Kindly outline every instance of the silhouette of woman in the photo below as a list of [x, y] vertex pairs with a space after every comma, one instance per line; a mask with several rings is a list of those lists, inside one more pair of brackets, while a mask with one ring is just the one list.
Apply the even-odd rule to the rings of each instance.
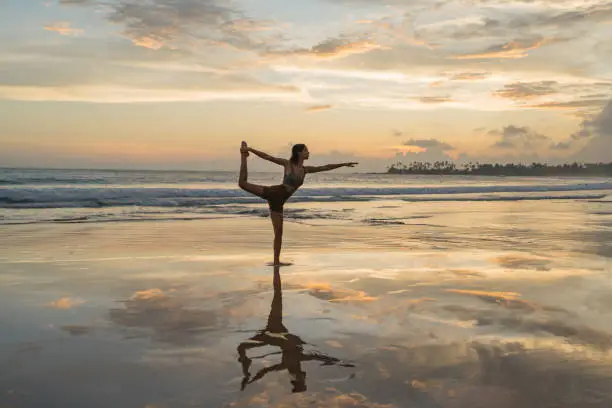
[[[306, 391], [306, 375], [301, 366], [302, 362], [311, 361], [318, 361], [325, 365], [336, 365], [346, 367], [355, 367], [351, 364], [344, 363], [339, 359], [315, 352], [304, 352], [303, 345], [307, 344], [298, 336], [290, 333], [282, 322], [282, 295], [280, 274], [278, 265], [274, 270], [274, 276], [273, 280], [274, 294], [266, 328], [260, 331], [248, 340], [240, 344], [237, 348], [239, 356], [238, 361], [242, 364], [243, 376], [241, 390], [244, 390], [246, 386], [260, 379], [270, 372], [287, 370], [291, 378], [292, 392], [296, 393]], [[277, 364], [261, 369], [252, 379], [249, 369], [253, 360], [246, 355], [248, 349], [264, 346], [275, 346], [280, 348], [281, 362]], [[254, 357], [254, 359], [267, 357], [270, 353], [264, 356]]]
[[[297, 144], [292, 147], [292, 154], [290, 159], [277, 158], [260, 151], [251, 148], [243, 141], [241, 147], [241, 163], [239, 179], [239, 187], [248, 192], [268, 201], [274, 232], [274, 265], [283, 265], [280, 260], [283, 230], [283, 216], [284, 204], [297, 190], [303, 184], [306, 174], [327, 171], [343, 167], [353, 167], [359, 163], [354, 162], [335, 164], [329, 164], [321, 166], [304, 166], [303, 162], [309, 158], [308, 148], [303, 144]], [[248, 182], [247, 158], [250, 152], [264, 159], [284, 167], [284, 176], [282, 184], [271, 186], [262, 186]]]

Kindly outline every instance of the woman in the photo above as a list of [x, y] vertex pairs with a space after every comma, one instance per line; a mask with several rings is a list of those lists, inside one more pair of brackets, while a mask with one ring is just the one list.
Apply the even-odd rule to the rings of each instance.
[[[244, 190], [268, 201], [274, 232], [274, 258], [273, 265], [284, 265], [280, 262], [283, 228], [283, 212], [284, 204], [297, 190], [303, 184], [306, 174], [327, 171], [343, 167], [353, 167], [358, 164], [354, 162], [337, 164], [330, 164], [322, 166], [304, 166], [303, 162], [309, 158], [309, 151], [304, 144], [293, 145], [291, 159], [277, 158], [247, 146], [247, 143], [243, 141], [241, 147], [241, 165], [239, 179], [239, 186]], [[248, 183], [247, 158], [251, 152], [260, 157], [284, 167], [284, 176], [282, 184], [273, 186], [264, 186]]]

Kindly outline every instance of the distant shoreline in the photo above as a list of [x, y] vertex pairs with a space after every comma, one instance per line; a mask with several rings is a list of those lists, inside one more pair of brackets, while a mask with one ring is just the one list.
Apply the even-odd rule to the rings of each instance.
[[451, 176], [474, 177], [539, 177], [544, 178], [548, 177], [552, 178], [557, 177], [573, 177], [577, 178], [584, 177], [612, 177], [612, 174], [573, 174], [551, 175], [531, 175], [501, 174], [463, 174], [459, 173], [445, 174], [436, 173], [438, 174], [426, 173], [421, 174], [413, 173], [399, 173], [377, 172], [371, 172], [369, 173], [347, 173], [350, 174], [377, 175], [407, 176]]
[[539, 163], [533, 163], [529, 165], [509, 163], [507, 164], [471, 163], [458, 167], [452, 162], [445, 161], [432, 163], [416, 162], [405, 165], [400, 162], [390, 166], [385, 174], [398, 175], [433, 175], [484, 176], [507, 177], [612, 177], [612, 163], [576, 163], [557, 165], [550, 165]]
[[400, 173], [378, 172], [369, 172], [367, 173], [352, 173], [355, 174], [376, 175], [409, 176], [445, 176], [490, 177], [577, 177], [575, 178], [584, 177], [612, 177], [612, 174], [550, 174], [546, 175], [538, 174], [484, 174], [462, 173]]

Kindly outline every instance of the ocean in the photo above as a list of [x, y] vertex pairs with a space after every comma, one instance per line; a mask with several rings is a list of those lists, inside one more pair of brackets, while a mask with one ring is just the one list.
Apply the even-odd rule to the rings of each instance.
[[[194, 220], [222, 216], [266, 216], [268, 211], [264, 201], [241, 190], [237, 185], [237, 172], [87, 170], [15, 169], [0, 168], [0, 224], [143, 221], [154, 220]], [[444, 176], [416, 176], [381, 174], [351, 174], [330, 172], [308, 175], [304, 187], [293, 196], [286, 207], [287, 218], [314, 219], [326, 218], [357, 222], [350, 212], [352, 202], [367, 202], [374, 205], [391, 200], [408, 207], [411, 202], [454, 202], [544, 200], [609, 200], [612, 193], [612, 178], [543, 178]], [[267, 185], [278, 184], [282, 178], [280, 173], [251, 173], [249, 182]], [[326, 211], [330, 203], [345, 203], [345, 211], [339, 215], [337, 211]], [[291, 203], [312, 203], [309, 210], [292, 211]]]

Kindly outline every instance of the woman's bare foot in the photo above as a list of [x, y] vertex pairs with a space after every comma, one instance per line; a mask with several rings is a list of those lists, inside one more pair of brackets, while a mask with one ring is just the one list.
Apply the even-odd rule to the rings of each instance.
[[246, 142], [244, 140], [241, 144], [240, 152], [243, 157], [248, 157], [249, 155], [248, 146]]
[[277, 261], [266, 264], [269, 266], [280, 267], [285, 266], [289, 266], [293, 265], [293, 263], [289, 263]]

